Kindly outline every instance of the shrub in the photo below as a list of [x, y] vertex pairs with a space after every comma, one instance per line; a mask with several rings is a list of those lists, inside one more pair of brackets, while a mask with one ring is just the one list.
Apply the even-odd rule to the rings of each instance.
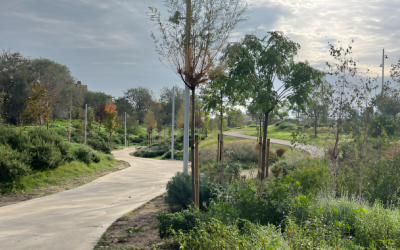
[[279, 121], [277, 122], [273, 125], [278, 126], [283, 123], [283, 121]]
[[392, 136], [396, 130], [397, 126], [396, 122], [392, 119], [381, 115], [376, 116], [371, 122], [369, 126], [369, 133], [373, 136], [371, 137], [386, 136]]
[[92, 150], [88, 147], [81, 145], [75, 150], [76, 159], [83, 162], [87, 164], [89, 164], [93, 162], [97, 163], [101, 161], [101, 157], [100, 154]]
[[287, 148], [281, 147], [277, 149], [276, 152], [276, 153], [278, 157], [282, 157], [287, 150]]
[[[189, 174], [178, 172], [167, 184], [166, 188], [167, 192], [167, 197], [166, 195], [165, 200], [169, 206], [173, 206], [177, 205], [185, 208], [192, 203], [191, 198], [192, 186], [191, 181], [191, 177]], [[202, 178], [200, 178], [200, 189], [199, 191], [200, 195], [199, 199], [200, 203], [200, 208], [205, 208], [203, 203], [209, 204], [211, 196], [213, 196], [212, 191], [212, 184], [208, 183]]]
[[304, 124], [304, 126], [305, 129], [310, 129], [311, 127], [312, 126], [308, 123]]
[[248, 127], [257, 127], [257, 125], [255, 124], [252, 124], [248, 125]]
[[14, 150], [8, 145], [0, 145], [0, 182], [11, 182], [17, 180], [22, 177], [30, 173], [31, 172], [30, 163], [31, 159], [27, 151], [21, 152]]
[[210, 162], [216, 161], [217, 157], [217, 152], [215, 149], [201, 148], [203, 149], [199, 149], [199, 163], [200, 165], [204, 165]]
[[297, 125], [293, 123], [291, 123], [284, 121], [286, 122], [281, 123], [278, 127], [279, 129], [286, 130], [297, 130]]
[[187, 232], [192, 229], [199, 224], [200, 221], [209, 221], [209, 216], [196, 209], [188, 209], [181, 212], [176, 213], [172, 213], [164, 212], [157, 214], [159, 233], [159, 237], [163, 238], [168, 235], [169, 235], [168, 230], [171, 229], [175, 231], [180, 231]]
[[281, 161], [277, 161], [274, 165], [275, 166], [280, 166], [282, 169], [282, 174], [285, 175], [289, 174], [289, 173], [295, 169], [296, 165], [293, 163], [291, 163], [285, 160], [279, 160]]
[[241, 249], [245, 250], [262, 249], [272, 249], [285, 250], [290, 248], [284, 238], [273, 225], [260, 226], [260, 225], [251, 223], [245, 220], [238, 219], [233, 225], [229, 224], [227, 225], [216, 219], [211, 219], [208, 221], [199, 221], [194, 229], [190, 230], [183, 234], [174, 230], [171, 232], [175, 241], [177, 241], [181, 244], [181, 248], [190, 249]]
[[111, 152], [109, 148], [109, 147], [108, 143], [104, 142], [105, 141], [99, 140], [89, 139], [87, 142], [88, 146], [89, 145], [95, 150], [101, 151], [107, 154], [110, 154]]
[[[248, 142], [238, 141], [236, 142], [230, 142], [225, 144], [224, 147], [224, 156], [226, 161], [231, 162], [239, 162], [245, 164], [253, 163], [258, 161], [258, 151], [255, 146], [253, 142]], [[215, 158], [213, 159], [216, 159], [216, 154], [215, 152]]]

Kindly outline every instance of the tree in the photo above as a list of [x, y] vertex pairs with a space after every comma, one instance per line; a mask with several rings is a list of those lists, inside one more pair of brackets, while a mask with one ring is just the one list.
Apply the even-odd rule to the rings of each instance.
[[53, 119], [58, 118], [64, 118], [68, 112], [68, 107], [71, 102], [67, 99], [63, 99], [64, 94], [71, 85], [74, 84], [74, 80], [68, 67], [49, 59], [41, 58], [30, 60], [33, 67], [33, 71], [36, 77], [41, 83], [46, 84], [52, 83], [47, 88], [55, 92], [54, 99], [52, 117]]
[[0, 52], [0, 95], [1, 99], [0, 108], [0, 114], [4, 120], [14, 124], [16, 123], [20, 113], [24, 110], [24, 101], [28, 98], [30, 89], [29, 86], [37, 80], [29, 57], [25, 57], [18, 52], [13, 52], [2, 50]]
[[26, 99], [25, 99], [24, 103], [26, 107], [23, 113], [23, 117], [28, 118], [26, 119], [32, 120], [42, 128], [43, 124], [49, 120], [53, 107], [53, 103], [55, 92], [51, 90], [50, 84], [35, 83], [31, 85], [30, 96]]
[[239, 109], [231, 108], [232, 109], [227, 110], [227, 126], [230, 127], [238, 127], [242, 128], [244, 127], [242, 123], [245, 119], [242, 113]]
[[[295, 63], [293, 59], [297, 52], [301, 48], [299, 44], [292, 41], [285, 37], [282, 32], [274, 31], [269, 33], [266, 37], [260, 39], [253, 35], [246, 35], [243, 41], [230, 44], [226, 48], [225, 53], [230, 71], [231, 80], [235, 82], [238, 95], [244, 105], [246, 100], [252, 100], [254, 106], [257, 110], [261, 110], [264, 115], [264, 126], [262, 162], [262, 178], [268, 177], [268, 169], [265, 169], [266, 165], [267, 123], [270, 113], [282, 102], [286, 100], [292, 103], [296, 103], [300, 105], [304, 104], [307, 98], [313, 84], [312, 79], [316, 79], [321, 75], [319, 71], [315, 70], [306, 62], [301, 62]], [[276, 78], [282, 82], [280, 87], [273, 83]]]
[[[159, 101], [162, 105], [163, 120], [162, 124], [170, 124], [172, 120], [172, 103], [173, 99], [172, 97], [173, 89], [167, 87], [163, 87], [160, 92], [160, 96]], [[179, 87], [176, 84], [175, 89], [175, 115], [176, 121], [182, 121], [183, 123], [183, 118], [180, 120], [178, 119], [177, 114], [179, 110], [180, 107], [184, 106], [184, 89]]]
[[382, 98], [381, 99], [380, 94], [377, 99], [377, 106], [379, 110], [382, 114], [387, 115], [393, 118], [396, 123], [397, 121], [397, 116], [400, 112], [400, 98], [396, 92], [391, 92], [387, 94]]
[[313, 119], [314, 127], [314, 135], [316, 139], [317, 137], [317, 131], [318, 121], [322, 115], [327, 114], [329, 109], [329, 101], [333, 93], [332, 92], [332, 86], [329, 82], [325, 81], [322, 81], [321, 84], [317, 85], [313, 90], [311, 95], [307, 102], [307, 107], [305, 110], [306, 114]]
[[116, 127], [116, 121], [115, 119], [117, 115], [116, 106], [115, 104], [111, 103], [110, 103], [105, 106], [105, 111], [107, 115], [106, 125], [106, 129], [110, 134], [109, 140], [110, 146], [110, 151], [112, 148], [112, 133], [115, 129]]
[[[160, 59], [164, 64], [181, 78], [184, 83], [192, 92], [192, 106], [195, 107], [195, 89], [201, 84], [209, 80], [207, 75], [215, 60], [226, 43], [232, 31], [239, 22], [246, 20], [246, 16], [248, 12], [246, 3], [242, 0], [188, 0], [185, 2], [178, 0], [166, 0], [165, 5], [169, 13], [175, 13], [175, 15], [168, 20], [162, 20], [160, 12], [155, 7], [150, 7], [149, 17], [156, 25], [160, 34], [160, 40], [153, 32], [151, 35], [155, 42], [156, 50], [161, 57]], [[195, 159], [194, 151], [195, 145], [195, 108], [192, 108], [191, 137], [191, 158]], [[194, 175], [192, 175], [192, 197], [194, 200]], [[180, 22], [181, 14], [186, 15], [186, 23]], [[194, 167], [192, 163], [192, 173], [194, 173]]]
[[154, 116], [154, 114], [152, 110], [148, 110], [144, 118], [144, 123], [147, 124], [147, 130], [149, 138], [149, 145], [151, 145], [152, 132], [156, 126], [156, 120]]
[[133, 109], [133, 111], [137, 117], [140, 123], [143, 123], [143, 118], [148, 109], [148, 106], [151, 102], [153, 98], [153, 94], [151, 90], [147, 88], [143, 87], [138, 87], [134, 88], [131, 88], [124, 92], [124, 96], [126, 100], [130, 103]]

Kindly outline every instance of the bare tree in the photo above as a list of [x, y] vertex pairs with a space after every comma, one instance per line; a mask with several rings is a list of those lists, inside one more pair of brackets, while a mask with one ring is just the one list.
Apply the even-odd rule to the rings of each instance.
[[[167, 20], [161, 18], [161, 13], [154, 7], [150, 7], [150, 12], [147, 14], [157, 27], [160, 36], [158, 36], [152, 32], [151, 35], [154, 40], [156, 49], [160, 56], [160, 61], [180, 77], [184, 83], [192, 92], [192, 106], [195, 107], [195, 89], [201, 84], [208, 81], [208, 74], [211, 67], [229, 38], [232, 31], [238, 23], [247, 19], [248, 10], [248, 6], [245, 0], [188, 0], [184, 1], [176, 0], [165, 0], [164, 3], [168, 10], [169, 14], [175, 15]], [[191, 133], [192, 141], [191, 150], [192, 162], [194, 158], [195, 108], [192, 111]], [[179, 21], [186, 17], [186, 23]], [[194, 167], [192, 163], [192, 174], [194, 171]]]

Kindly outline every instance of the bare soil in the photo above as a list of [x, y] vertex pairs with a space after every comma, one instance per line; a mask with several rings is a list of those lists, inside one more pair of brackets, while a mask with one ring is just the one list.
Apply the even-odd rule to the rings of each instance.
[[[142, 250], [155, 249], [180, 249], [175, 247], [169, 242], [164, 242], [159, 236], [158, 226], [157, 214], [169, 210], [168, 206], [165, 202], [164, 198], [166, 194], [157, 197], [138, 208], [126, 214], [111, 225], [100, 239], [94, 249], [138, 249]], [[130, 228], [136, 229], [135, 232], [128, 232], [127, 229], [132, 229]]]
[[28, 193], [18, 193], [2, 196], [0, 196], [0, 207], [9, 205], [25, 201], [32, 199], [38, 198], [56, 193], [64, 191], [78, 187], [88, 183], [96, 179], [106, 175], [126, 168], [130, 166], [128, 162], [120, 161], [112, 168], [106, 169], [102, 169], [98, 172], [93, 174], [80, 177], [65, 179], [58, 185], [51, 185], [37, 188], [33, 189]]

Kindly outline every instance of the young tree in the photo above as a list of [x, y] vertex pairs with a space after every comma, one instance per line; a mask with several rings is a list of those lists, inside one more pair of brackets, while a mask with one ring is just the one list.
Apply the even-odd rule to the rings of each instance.
[[[149, 17], [156, 25], [160, 34], [160, 40], [153, 32], [151, 35], [155, 42], [156, 50], [161, 56], [160, 60], [169, 68], [181, 78], [184, 83], [192, 92], [192, 106], [195, 107], [195, 89], [201, 84], [208, 80], [208, 72], [223, 47], [226, 43], [232, 31], [239, 22], [246, 20], [248, 11], [247, 6], [244, 0], [188, 0], [184, 1], [176, 0], [165, 0], [165, 5], [169, 13], [176, 13], [167, 21], [162, 20], [160, 12], [155, 7], [150, 7]], [[195, 159], [194, 151], [195, 143], [195, 108], [192, 109], [191, 136], [192, 142], [191, 149], [192, 159]], [[194, 198], [194, 174], [192, 176], [192, 198]], [[186, 16], [186, 23], [180, 22], [181, 15]], [[194, 173], [194, 167], [192, 163], [192, 173]]]
[[[302, 105], [306, 100], [313, 84], [312, 79], [316, 79], [321, 75], [319, 71], [315, 70], [306, 62], [301, 62], [295, 63], [293, 59], [300, 47], [300, 45], [285, 37], [281, 31], [268, 32], [266, 37], [260, 39], [253, 35], [246, 35], [243, 41], [230, 44], [225, 51], [225, 56], [228, 60], [230, 71], [230, 75], [236, 84], [237, 92], [243, 103], [250, 99], [257, 110], [262, 110], [265, 120], [264, 125], [262, 163], [262, 178], [268, 177], [268, 169], [265, 169], [266, 165], [267, 123], [270, 114], [276, 107], [280, 103], [286, 100], [292, 103], [296, 103]], [[277, 86], [275, 79], [282, 81], [281, 86]]]
[[329, 107], [329, 101], [333, 93], [332, 92], [332, 86], [329, 82], [325, 81], [323, 81], [313, 89], [312, 94], [307, 102], [306, 108], [305, 111], [308, 117], [310, 117], [313, 119], [314, 127], [314, 135], [316, 139], [317, 137], [317, 131], [318, 121], [321, 117], [323, 115], [328, 113]]
[[112, 134], [116, 127], [116, 115], [117, 117], [116, 105], [112, 103], [110, 103], [105, 106], [105, 111], [107, 115], [106, 125], [106, 129], [110, 134], [109, 140], [110, 146], [110, 151], [112, 148]]
[[55, 92], [51, 90], [49, 84], [36, 83], [31, 85], [30, 96], [26, 99], [25, 99], [24, 103], [26, 107], [23, 113], [23, 117], [33, 120], [37, 124], [39, 124], [41, 128], [44, 123], [48, 121], [52, 112], [53, 108]]
[[144, 123], [147, 124], [147, 128], [149, 139], [149, 145], [151, 145], [152, 132], [156, 126], [156, 120], [154, 114], [152, 110], [148, 110], [145, 115], [144, 119]]

